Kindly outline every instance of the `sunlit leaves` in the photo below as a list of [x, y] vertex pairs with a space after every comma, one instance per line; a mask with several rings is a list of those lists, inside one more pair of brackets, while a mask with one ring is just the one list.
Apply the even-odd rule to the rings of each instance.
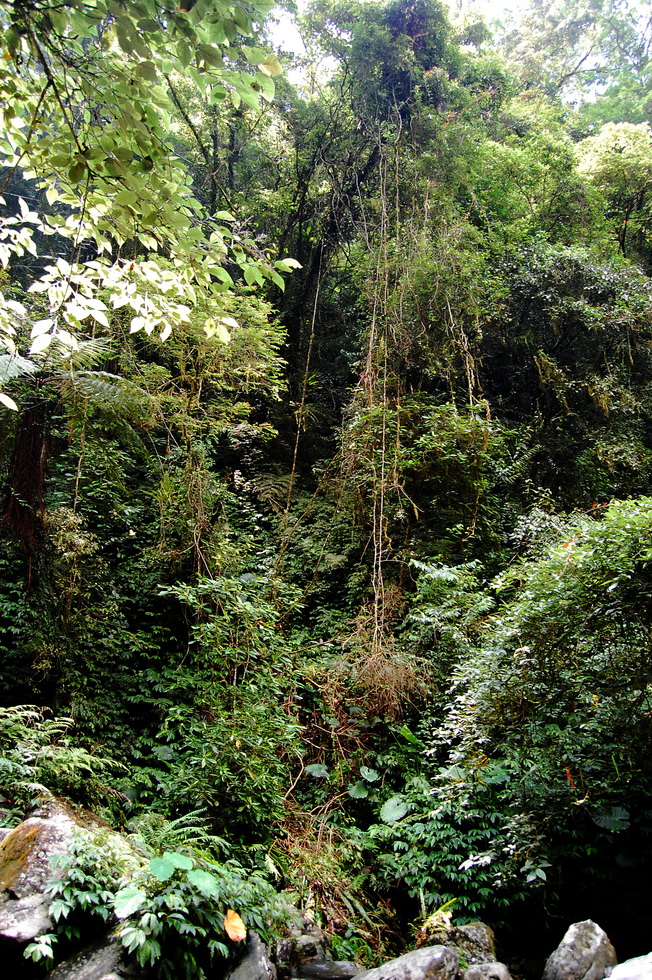
[[0, 403], [6, 407], [12, 410], [17, 411], [17, 405], [13, 399], [9, 397], [6, 393], [0, 391]]
[[282, 68], [276, 56], [260, 49], [250, 47], [246, 45], [242, 45], [241, 50], [250, 64], [257, 66], [259, 71], [272, 78], [277, 76], [282, 73]]
[[[22, 256], [27, 252], [36, 255], [37, 250], [33, 238], [33, 226], [40, 224], [38, 216], [26, 208], [20, 216], [0, 217], [0, 264], [3, 268], [7, 267], [12, 255]], [[24, 204], [21, 198], [20, 203]]]
[[187, 877], [188, 882], [198, 889], [203, 896], [209, 898], [219, 899], [221, 894], [219, 883], [216, 877], [209, 872], [198, 868], [189, 871]]
[[[167, 89], [167, 76], [182, 72], [206, 98], [213, 92], [256, 109], [261, 98], [271, 101], [281, 65], [272, 54], [248, 44], [240, 52], [255, 71], [243, 71], [237, 41], [254, 35], [257, 22], [274, 6], [269, 0], [238, 3], [201, 0], [186, 11], [175, 3], [143, 0], [128, 5], [112, 0], [93, 0], [85, 5], [15, 5], [2, 2], [8, 27], [2, 40], [5, 56], [0, 63], [0, 93], [4, 106], [0, 131], [0, 166], [22, 169], [24, 177], [36, 180], [50, 213], [39, 215], [21, 199], [20, 214], [0, 219], [0, 264], [6, 267], [13, 255], [37, 254], [32, 232], [69, 242], [62, 251], [70, 262], [82, 243], [95, 247], [97, 263], [72, 263], [72, 273], [51, 264], [32, 290], [47, 294], [54, 331], [111, 326], [110, 309], [131, 308], [130, 329], [167, 337], [197, 303], [233, 286], [232, 276], [223, 266], [230, 253], [243, 271], [246, 284], [258, 286], [269, 279], [282, 289], [280, 271], [250, 242], [240, 238], [222, 223], [235, 220], [228, 211], [209, 222], [190, 189], [188, 176], [169, 145], [174, 108]], [[12, 334], [11, 309], [0, 313], [0, 332]], [[32, 337], [32, 352], [45, 349], [47, 332]], [[167, 269], [159, 268], [156, 260], [143, 260], [142, 255], [166, 254]], [[227, 341], [226, 325], [217, 318], [217, 334]], [[110, 307], [96, 294], [99, 289], [110, 291]], [[128, 244], [131, 262], [115, 257]], [[53, 254], [63, 254], [58, 241]]]
[[15, 352], [15, 345], [13, 339], [17, 329], [23, 321], [26, 315], [26, 309], [24, 305], [16, 301], [7, 299], [0, 291], [0, 345], [11, 352]]
[[[50, 309], [50, 317], [38, 321], [32, 328], [32, 340], [40, 345], [47, 331], [58, 333], [67, 326], [74, 332], [83, 324], [108, 327], [112, 311], [127, 309], [132, 314], [129, 323], [130, 332], [159, 333], [162, 339], [166, 339], [174, 325], [190, 321], [191, 308], [197, 303], [197, 286], [185, 272], [167, 260], [152, 258], [140, 261], [119, 260], [113, 263], [100, 259], [81, 264], [72, 265], [62, 259], [47, 267], [44, 276], [30, 287], [30, 291], [46, 295]], [[219, 295], [213, 300], [219, 310]], [[100, 291], [108, 302], [97, 298]]]
[[114, 898], [114, 911], [117, 918], [122, 919], [127, 918], [143, 906], [147, 899], [147, 895], [144, 889], [131, 885], [117, 892]]
[[609, 190], [621, 190], [636, 193], [649, 182], [652, 169], [651, 157], [652, 153], [652, 130], [647, 122], [637, 125], [627, 123], [606, 123], [598, 133], [582, 141], [579, 146], [580, 160], [580, 169], [593, 176]]
[[207, 319], [204, 326], [204, 330], [208, 339], [216, 337], [224, 343], [228, 343], [231, 338], [229, 327], [238, 327], [237, 321], [230, 317], [220, 317], [216, 318], [211, 318]]

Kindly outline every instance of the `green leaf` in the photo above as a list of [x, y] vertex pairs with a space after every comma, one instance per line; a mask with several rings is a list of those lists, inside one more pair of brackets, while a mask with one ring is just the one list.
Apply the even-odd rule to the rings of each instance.
[[224, 64], [223, 56], [219, 49], [213, 45], [203, 44], [198, 44], [198, 51], [204, 61], [213, 68], [223, 68]]
[[405, 725], [400, 728], [400, 733], [402, 737], [412, 744], [418, 746], [422, 746], [423, 744], [421, 740], [406, 726]]
[[242, 35], [251, 35], [251, 22], [247, 13], [243, 7], [236, 5], [233, 10], [233, 18]]
[[188, 872], [187, 880], [197, 888], [204, 896], [219, 899], [221, 895], [219, 881], [213, 874], [201, 869], [195, 869]]
[[72, 184], [78, 184], [85, 176], [87, 172], [86, 162], [76, 162], [68, 169], [68, 176]]
[[171, 861], [174, 865], [176, 867], [182, 870], [191, 870], [194, 866], [194, 862], [189, 856], [178, 852], [171, 852], [165, 851], [162, 857]]
[[299, 262], [291, 258], [286, 258], [284, 259], [275, 261], [274, 267], [281, 272], [285, 273], [289, 273], [295, 269], [299, 269], [303, 267]]
[[269, 102], [273, 101], [275, 94], [275, 85], [272, 79], [260, 71], [254, 76], [254, 84], [257, 86], [265, 100]]
[[175, 863], [167, 857], [155, 857], [150, 860], [150, 870], [154, 877], [161, 882], [165, 881], [172, 877], [176, 869]]
[[282, 73], [283, 69], [281, 64], [276, 56], [272, 54], [270, 54], [265, 57], [264, 61], [260, 62], [258, 66], [260, 71], [263, 72], [272, 78], [276, 77]]
[[360, 766], [360, 773], [364, 780], [368, 782], [372, 782], [376, 781], [379, 777], [379, 773], [375, 770], [371, 768], [364, 766]]
[[259, 268], [254, 265], [248, 265], [244, 267], [243, 273], [246, 283], [251, 286], [254, 285], [258, 285], [263, 283], [263, 276]]
[[597, 826], [615, 832], [627, 829], [630, 825], [630, 815], [628, 811], [621, 807], [613, 806], [615, 807], [605, 808], [592, 818], [594, 822]]
[[350, 784], [348, 788], [348, 793], [352, 798], [359, 799], [367, 798], [369, 794], [369, 790], [365, 782], [360, 780], [354, 784]]
[[322, 764], [315, 763], [305, 767], [305, 771], [315, 778], [321, 778], [328, 777], [329, 773], [327, 767]]
[[138, 29], [144, 33], [157, 33], [161, 31], [161, 25], [158, 21], [151, 19], [145, 18], [138, 21], [137, 24]]
[[381, 808], [380, 813], [380, 817], [383, 822], [390, 825], [395, 823], [407, 814], [409, 808], [407, 803], [402, 795], [395, 795], [386, 801]]
[[133, 884], [117, 892], [113, 901], [115, 915], [119, 919], [124, 919], [140, 909], [147, 900], [147, 893]]
[[156, 82], [158, 79], [158, 74], [154, 62], [150, 61], [142, 61], [136, 68], [136, 74], [140, 77], [152, 82]]

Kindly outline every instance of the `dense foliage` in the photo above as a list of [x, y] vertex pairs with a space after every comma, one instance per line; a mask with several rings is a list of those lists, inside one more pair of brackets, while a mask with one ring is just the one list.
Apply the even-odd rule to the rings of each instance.
[[228, 906], [262, 929], [279, 927], [278, 891], [330, 929], [336, 954], [373, 962], [443, 904], [458, 918], [520, 924], [520, 914], [592, 916], [635, 952], [610, 896], [629, 887], [633, 904], [651, 867], [650, 714], [652, 575], [652, 151], [649, 10], [634, 0], [533, 2], [507, 25], [447, 13], [437, 0], [315, 0], [299, 15], [302, 53], [275, 52], [269, 2], [38, 2], [0, 3], [1, 45], [0, 377], [1, 555], [0, 801], [5, 824], [19, 821], [37, 793], [56, 793], [91, 808], [131, 840], [123, 861], [98, 834], [81, 835], [51, 892], [56, 930], [29, 949], [34, 960], [51, 959], [80, 915], [114, 923], [127, 950], [161, 976], [198, 976], [227, 951], [222, 922]]

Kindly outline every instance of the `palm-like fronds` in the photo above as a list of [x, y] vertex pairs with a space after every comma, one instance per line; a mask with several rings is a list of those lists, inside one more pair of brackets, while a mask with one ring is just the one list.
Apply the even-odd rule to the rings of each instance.
[[33, 361], [16, 354], [4, 354], [0, 356], [0, 384], [4, 384], [15, 379], [27, 377], [35, 373], [39, 370], [38, 365]]
[[228, 853], [230, 849], [228, 843], [221, 838], [210, 833], [208, 815], [204, 809], [197, 809], [174, 819], [169, 819], [155, 812], [149, 812], [133, 820], [129, 828], [135, 843], [146, 853], [157, 853], [167, 850], [191, 847], [206, 848]]
[[122, 419], [129, 419], [135, 423], [144, 424], [152, 418], [153, 399], [137, 385], [119, 376], [102, 371], [79, 371], [70, 375], [69, 380], [79, 394], [88, 399], [93, 408], [110, 416]]

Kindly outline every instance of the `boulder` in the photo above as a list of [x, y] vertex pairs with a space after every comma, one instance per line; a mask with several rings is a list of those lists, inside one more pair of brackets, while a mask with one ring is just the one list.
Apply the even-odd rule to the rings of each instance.
[[549, 958], [544, 969], [543, 980], [600, 980], [610, 974], [617, 961], [615, 950], [604, 931], [590, 919], [571, 925], [558, 947]]
[[0, 907], [0, 948], [8, 941], [15, 941], [19, 943], [26, 944], [30, 942], [39, 934], [50, 931], [52, 924], [48, 916], [48, 903], [41, 894], [36, 893], [22, 899], [6, 900]]
[[359, 972], [359, 968], [351, 961], [335, 961], [327, 948], [324, 933], [312, 929], [309, 933], [295, 935], [277, 942], [276, 951], [276, 964], [280, 978], [303, 978], [303, 980], [349, 980]]
[[72, 838], [74, 830], [77, 825], [72, 813], [65, 807], [55, 802], [48, 802], [31, 816], [9, 832], [0, 843], [0, 946], [6, 947], [8, 942], [26, 944], [38, 935], [51, 929], [51, 923], [47, 915], [48, 902], [41, 892], [53, 873], [50, 858], [55, 854], [64, 852]]
[[280, 976], [285, 978], [297, 975], [304, 966], [324, 963], [329, 958], [323, 933], [314, 931], [307, 933], [300, 933], [295, 930], [294, 934], [277, 942], [276, 947], [276, 965]]
[[300, 934], [294, 940], [294, 948], [297, 956], [301, 961], [306, 962], [318, 958], [323, 958], [324, 954], [324, 936], [321, 930], [318, 932], [312, 931], [307, 934]]
[[242, 957], [238, 963], [227, 975], [225, 980], [276, 980], [276, 970], [269, 957], [267, 949], [255, 932], [249, 931], [248, 940]]
[[71, 811], [59, 803], [52, 801], [39, 808], [33, 815], [11, 830], [0, 843], [0, 902], [11, 898], [21, 899], [42, 891], [48, 879], [52, 877], [51, 857], [55, 854], [65, 852], [72, 838], [77, 823]]
[[612, 980], [652, 980], [652, 952], [645, 955], [630, 959], [615, 966], [611, 974]]
[[496, 958], [494, 933], [491, 928], [482, 922], [476, 922], [458, 926], [436, 924], [430, 928], [428, 919], [419, 933], [418, 945], [423, 945], [423, 940], [419, 941], [419, 937], [427, 936], [430, 945], [435, 943], [457, 951], [461, 966], [469, 966], [482, 963], [495, 963]]
[[357, 975], [357, 980], [455, 980], [458, 972], [458, 956], [455, 951], [440, 945], [421, 948], [390, 961], [376, 968], [365, 971]]
[[350, 961], [337, 961], [330, 959], [326, 959], [322, 962], [306, 963], [297, 969], [294, 976], [303, 980], [349, 980], [361, 972], [356, 964]]
[[462, 980], [511, 980], [511, 975], [506, 965], [500, 962], [495, 961], [479, 963], [471, 966], [462, 972]]
[[63, 963], [47, 975], [46, 980], [126, 980], [131, 974], [122, 959], [124, 951], [120, 943], [116, 940], [108, 938], [101, 942], [89, 947]]

